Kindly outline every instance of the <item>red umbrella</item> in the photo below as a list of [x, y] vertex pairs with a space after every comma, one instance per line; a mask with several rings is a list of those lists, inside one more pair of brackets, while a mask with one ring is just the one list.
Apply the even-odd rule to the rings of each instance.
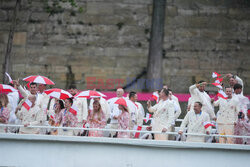
[[115, 104], [119, 104], [127, 107], [128, 106], [126, 100], [123, 98], [118, 98], [120, 99], [116, 100]]
[[62, 89], [55, 88], [53, 89], [45, 90], [44, 92], [51, 97], [57, 98], [58, 99], [64, 99], [71, 98], [72, 96], [70, 93]]
[[101, 92], [90, 90], [86, 91], [83, 91], [79, 93], [74, 96], [76, 98], [90, 98], [101, 97], [105, 97], [107, 96], [101, 93]]
[[52, 81], [46, 77], [38, 75], [34, 76], [34, 75], [30, 76], [29, 76], [23, 79], [24, 81], [33, 82], [41, 84], [51, 85], [55, 85], [53, 81]]
[[14, 92], [18, 90], [9, 85], [1, 84], [0, 85], [0, 90], [1, 94], [3, 91], [4, 93], [9, 92]]

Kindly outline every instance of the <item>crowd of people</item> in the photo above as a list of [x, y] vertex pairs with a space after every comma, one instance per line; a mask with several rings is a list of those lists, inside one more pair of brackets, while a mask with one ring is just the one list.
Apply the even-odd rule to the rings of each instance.
[[[151, 106], [151, 100], [147, 100], [147, 107], [145, 110], [142, 104], [137, 101], [137, 93], [133, 91], [129, 92], [128, 96], [124, 98], [124, 89], [118, 88], [116, 92], [117, 97], [106, 100], [105, 98], [96, 96], [91, 98], [88, 105], [87, 99], [82, 97], [73, 98], [79, 93], [75, 86], [71, 85], [67, 91], [74, 97], [63, 99], [52, 98], [44, 92], [46, 89], [46, 85], [33, 82], [26, 88], [20, 84], [18, 80], [14, 80], [9, 84], [19, 91], [0, 95], [0, 103], [1, 107], [0, 120], [0, 124], [5, 124], [24, 125], [20, 127], [0, 127], [0, 133], [40, 134], [49, 135], [83, 136], [96, 137], [104, 137], [108, 132], [108, 137], [115, 138], [135, 138], [161, 140], [176, 140], [177, 135], [172, 135], [164, 132], [174, 132], [177, 127], [175, 127], [177, 118], [181, 115], [181, 109], [178, 98], [174, 94], [165, 84], [161, 90], [157, 91], [159, 97], [156, 101], [155, 105]], [[233, 135], [250, 136], [250, 121], [249, 99], [243, 95], [243, 81], [237, 76], [231, 74], [227, 74], [228, 82], [228, 86], [223, 87], [228, 98], [219, 97], [216, 101], [208, 95], [205, 90], [207, 82], [201, 81], [189, 87], [189, 91], [191, 96], [188, 101], [187, 112], [178, 130], [179, 137], [189, 142], [207, 142], [207, 136], [187, 135], [186, 138], [185, 131], [189, 134], [211, 134], [212, 128], [220, 135]], [[250, 144], [250, 139], [226, 137], [220, 136], [219, 143], [238, 144]], [[143, 134], [139, 132], [130, 132], [125, 130], [142, 130], [149, 131]], [[49, 126], [53, 128], [34, 128], [30, 126]], [[56, 128], [54, 127], [78, 127], [78, 129]], [[152, 113], [152, 118], [149, 126], [142, 126], [149, 121]], [[113, 129], [113, 131], [105, 132], [97, 129]], [[215, 113], [214, 107], [219, 107], [219, 112]], [[156, 131], [162, 133], [151, 133]], [[28, 101], [31, 105], [26, 105]]]

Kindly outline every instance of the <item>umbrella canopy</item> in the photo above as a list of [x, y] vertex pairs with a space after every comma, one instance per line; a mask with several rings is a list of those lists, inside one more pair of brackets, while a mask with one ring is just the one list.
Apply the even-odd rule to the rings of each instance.
[[53, 97], [59, 99], [64, 99], [71, 98], [72, 96], [70, 93], [62, 89], [55, 88], [53, 89], [45, 90], [44, 93], [45, 93], [51, 97]]
[[76, 98], [90, 98], [101, 97], [105, 97], [107, 96], [101, 93], [101, 92], [90, 90], [86, 91], [83, 91], [79, 93], [74, 96]]
[[9, 85], [1, 84], [0, 85], [0, 93], [4, 93], [15, 92], [18, 90], [13, 87]]
[[115, 104], [119, 104], [127, 107], [128, 106], [126, 100], [123, 98], [118, 98], [120, 99], [116, 100]]
[[38, 75], [31, 75], [33, 76], [29, 76], [23, 79], [24, 81], [33, 82], [41, 84], [51, 85], [55, 85], [53, 81], [52, 81], [46, 77]]

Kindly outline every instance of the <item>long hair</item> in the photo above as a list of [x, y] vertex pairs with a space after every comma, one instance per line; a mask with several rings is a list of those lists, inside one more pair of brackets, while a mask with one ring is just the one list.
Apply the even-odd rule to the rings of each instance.
[[9, 102], [8, 98], [6, 94], [0, 94], [0, 100], [1, 104], [3, 107], [7, 107], [7, 106]]
[[128, 107], [127, 107], [123, 105], [120, 105], [123, 107], [124, 111], [129, 112]]
[[94, 115], [97, 114], [98, 116], [98, 120], [101, 121], [102, 115], [103, 113], [100, 102], [97, 100], [96, 99], [93, 103], [93, 106], [96, 105], [100, 106], [99, 107], [97, 111], [94, 110], [94, 108], [93, 108], [93, 112], [91, 117], [92, 121], [94, 119]]

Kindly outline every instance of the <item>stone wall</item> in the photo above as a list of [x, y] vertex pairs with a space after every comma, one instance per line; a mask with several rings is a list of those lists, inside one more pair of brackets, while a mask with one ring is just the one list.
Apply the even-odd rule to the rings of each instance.
[[[39, 74], [47, 76], [53, 80], [58, 87], [65, 88], [73, 77], [79, 89], [86, 89], [89, 76], [105, 83], [109, 81], [114, 82], [121, 80], [121, 85], [125, 85], [127, 78], [133, 78], [140, 74], [147, 65], [147, 60], [150, 36], [152, 8], [152, 0], [77, 0], [78, 4], [83, 9], [82, 13], [65, 5], [65, 12], [51, 16], [44, 10], [44, 4], [42, 0], [32, 0], [31, 5], [26, 0], [22, 0], [21, 9], [18, 15], [17, 28], [14, 37], [11, 61], [12, 65], [11, 75], [15, 78], [20, 78], [34, 74]], [[238, 74], [245, 82], [245, 93], [250, 93], [250, 77], [249, 73], [250, 67], [250, 59], [248, 55], [250, 50], [250, 5], [244, 0], [229, 0], [225, 1], [209, 0], [167, 0], [165, 25], [163, 73], [163, 79], [174, 91], [183, 93], [188, 92], [188, 87], [197, 80], [204, 79], [210, 81], [212, 72]], [[6, 48], [15, 0], [0, 0], [0, 64], [2, 65]], [[119, 86], [116, 82], [113, 86]]]

